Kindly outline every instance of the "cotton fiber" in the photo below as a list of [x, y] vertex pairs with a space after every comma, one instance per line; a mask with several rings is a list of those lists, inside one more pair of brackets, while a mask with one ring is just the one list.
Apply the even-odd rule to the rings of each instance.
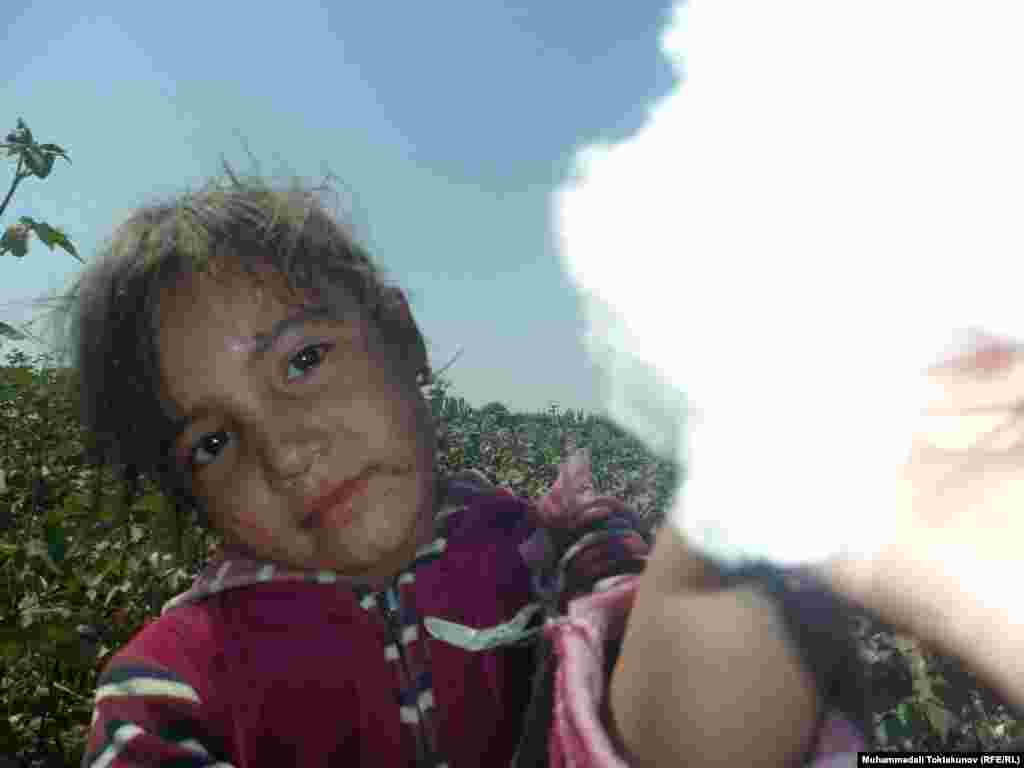
[[674, 8], [660, 45], [679, 75], [676, 87], [651, 109], [646, 125], [626, 142], [580, 148], [574, 173], [552, 196], [552, 216], [561, 259], [579, 291], [587, 327], [586, 348], [608, 378], [606, 413], [663, 457], [681, 461], [684, 480], [668, 515], [698, 549], [727, 562], [763, 556], [782, 564], [814, 563], [838, 554], [870, 554], [886, 543], [895, 498], [894, 483], [922, 403], [925, 369], [969, 341], [971, 328], [1023, 341], [1024, 117], [1019, 102], [1024, 89], [1024, 7], [1018, 2], [775, 0], [699, 0]]

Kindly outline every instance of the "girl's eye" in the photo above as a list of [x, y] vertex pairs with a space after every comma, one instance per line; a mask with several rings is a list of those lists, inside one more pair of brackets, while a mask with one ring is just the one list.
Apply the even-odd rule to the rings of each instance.
[[[300, 365], [311, 357], [316, 362], [309, 365], [306, 370], [318, 367], [323, 362], [323, 357], [332, 347], [328, 344], [317, 344], [304, 347], [289, 360], [289, 366], [295, 365], [298, 360]], [[198, 439], [191, 453], [191, 466], [199, 470], [215, 461], [217, 454], [213, 453], [213, 459], [202, 461], [198, 457], [199, 452], [209, 446], [209, 442], [215, 439], [219, 442], [220, 436], [234, 434], [221, 430], [216, 432], [208, 433]], [[315, 351], [318, 355], [306, 356]], [[294, 381], [294, 377], [288, 381]]]
[[200, 451], [207, 447], [210, 441], [215, 439], [219, 440], [221, 436], [231, 434], [222, 430], [215, 432], [206, 434], [197, 441], [191, 455], [191, 464], [193, 468], [201, 469], [216, 460], [216, 454], [214, 454], [214, 459], [209, 461], [202, 461], [197, 458]]
[[319, 367], [325, 354], [330, 350], [331, 345], [327, 344], [318, 344], [305, 347], [289, 360], [290, 365], [304, 357], [308, 353], [316, 351], [319, 354], [313, 358], [317, 361], [312, 367]]

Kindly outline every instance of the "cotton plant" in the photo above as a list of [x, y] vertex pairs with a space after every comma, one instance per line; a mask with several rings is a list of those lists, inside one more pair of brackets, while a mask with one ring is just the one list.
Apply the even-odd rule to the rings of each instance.
[[668, 518], [699, 551], [728, 563], [765, 558], [783, 565], [816, 564], [838, 555], [872, 556], [890, 540], [897, 474], [931, 393], [924, 370], [991, 337], [1024, 341], [1022, 186], [1024, 182], [1024, 113], [1016, 102], [1024, 84], [1023, 7], [1013, 2], [779, 0], [700, 0], [674, 8], [660, 42], [677, 75], [676, 87], [653, 107], [643, 127], [626, 141], [580, 148], [573, 173], [551, 198], [558, 252], [581, 297], [587, 352], [605, 373], [605, 413], [645, 442], [654, 453], [685, 467]]

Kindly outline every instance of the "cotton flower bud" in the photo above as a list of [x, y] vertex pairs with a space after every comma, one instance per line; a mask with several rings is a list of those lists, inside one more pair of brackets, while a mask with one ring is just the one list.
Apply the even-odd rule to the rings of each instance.
[[28, 240], [31, 229], [28, 225], [22, 224], [16, 224], [7, 227], [3, 236], [4, 247], [4, 251], [12, 251], [15, 256], [22, 257], [28, 252], [29, 245]]
[[11, 239], [20, 240], [26, 240], [28, 237], [31, 229], [28, 225], [22, 224], [14, 224], [16, 225], [11, 225], [6, 228], [7, 237]]

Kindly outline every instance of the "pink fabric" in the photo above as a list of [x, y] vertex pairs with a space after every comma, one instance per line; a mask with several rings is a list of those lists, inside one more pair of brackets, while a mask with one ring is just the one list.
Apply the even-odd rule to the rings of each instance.
[[612, 496], [598, 496], [595, 491], [592, 476], [589, 448], [579, 448], [560, 465], [558, 477], [547, 493], [536, 502], [534, 512], [538, 525], [555, 529], [570, 530], [583, 527], [616, 511], [627, 508], [622, 500]]
[[[605, 713], [606, 677], [606, 649], [623, 634], [638, 586], [639, 576], [625, 575], [606, 580], [593, 593], [570, 601], [565, 616], [545, 626], [545, 634], [551, 640], [557, 663], [554, 690], [554, 707], [549, 744], [549, 768], [628, 768], [630, 764], [611, 739]], [[589, 451], [582, 449], [572, 454], [560, 467], [559, 476], [547, 494], [536, 503], [534, 512], [538, 524], [550, 528], [567, 530], [586, 525], [623, 507], [622, 500], [596, 494], [591, 472]], [[840, 716], [831, 715], [825, 721], [809, 768], [835, 768], [856, 763], [856, 751], [866, 749], [866, 743], [853, 725]], [[539, 540], [531, 539], [521, 546], [524, 556], [541, 557]]]
[[[629, 763], [612, 743], [602, 710], [607, 682], [605, 678], [605, 650], [613, 640], [622, 635], [635, 597], [639, 576], [628, 575], [611, 579], [604, 590], [571, 601], [567, 617], [546, 626], [545, 632], [552, 642], [558, 661], [554, 694], [554, 708], [549, 747], [550, 768], [629, 768]], [[809, 768], [837, 768], [844, 765], [856, 765], [856, 751], [866, 749], [866, 742], [850, 722], [837, 715], [832, 715], [825, 722]]]
[[617, 583], [606, 591], [597, 592], [570, 602], [567, 616], [545, 628], [557, 658], [553, 716], [549, 746], [549, 768], [628, 768], [628, 764], [613, 746], [601, 710], [605, 695], [605, 648], [614, 637], [624, 632], [626, 621], [634, 599], [638, 577], [626, 576], [617, 578]]

